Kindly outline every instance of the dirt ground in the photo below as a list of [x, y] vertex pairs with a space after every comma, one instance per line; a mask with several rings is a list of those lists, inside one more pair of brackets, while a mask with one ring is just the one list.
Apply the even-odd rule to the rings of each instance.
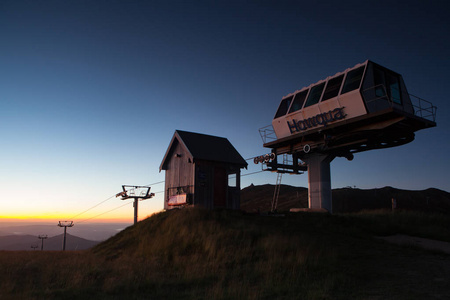
[[394, 244], [405, 245], [415, 246], [431, 250], [435, 250], [450, 254], [450, 243], [446, 242], [429, 239], [411, 236], [398, 234], [398, 235], [389, 236], [385, 237], [379, 237], [379, 238]]
[[370, 260], [376, 261], [375, 265], [370, 263], [363, 266], [366, 270], [366, 276], [360, 278], [359, 283], [362, 287], [357, 288], [359, 291], [354, 298], [374, 300], [450, 299], [450, 290], [447, 285], [450, 281], [450, 243], [404, 235], [385, 236], [376, 238], [382, 240], [391, 246], [381, 246], [381, 244], [372, 244], [366, 252]]

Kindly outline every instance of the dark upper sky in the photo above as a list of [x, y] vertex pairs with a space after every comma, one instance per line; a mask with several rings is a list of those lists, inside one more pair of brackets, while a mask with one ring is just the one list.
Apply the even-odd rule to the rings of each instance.
[[[369, 188], [387, 186], [412, 189], [435, 187], [449, 191], [448, 128], [449, 107], [447, 100], [449, 58], [449, 4], [445, 1], [326, 1], [305, 3], [296, 1], [1, 1], [0, 9], [0, 134], [2, 138], [0, 176], [5, 197], [14, 197], [26, 186], [33, 197], [21, 197], [22, 204], [32, 202], [31, 208], [43, 207], [45, 212], [64, 211], [65, 207], [53, 208], [62, 194], [67, 195], [64, 203], [76, 211], [115, 193], [122, 184], [147, 184], [164, 180], [158, 168], [174, 131], [178, 129], [227, 137], [245, 159], [265, 152], [257, 129], [270, 123], [283, 96], [369, 59], [402, 74], [410, 93], [428, 100], [438, 106], [437, 127], [418, 132], [414, 142], [401, 147], [358, 154], [352, 162], [337, 158], [332, 164], [332, 187], [351, 186]], [[275, 182], [274, 174], [259, 174], [243, 178], [243, 185]], [[285, 176], [284, 183], [307, 186], [307, 176]], [[4, 207], [2, 202], [0, 210], [20, 211], [20, 206]], [[250, 164], [249, 173], [260, 168]], [[55, 192], [48, 195], [49, 184]]]

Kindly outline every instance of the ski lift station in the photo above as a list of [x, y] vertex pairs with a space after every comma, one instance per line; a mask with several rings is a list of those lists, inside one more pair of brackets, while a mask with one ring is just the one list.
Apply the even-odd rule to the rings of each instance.
[[300, 174], [303, 170], [308, 172], [308, 187], [309, 209], [325, 209], [332, 213], [330, 162], [337, 157], [344, 157], [352, 161], [354, 153], [377, 149], [399, 146], [413, 141], [416, 131], [435, 126], [436, 107], [427, 101], [409, 94], [401, 75], [371, 61], [366, 61], [355, 66], [288, 95], [282, 98], [271, 124], [259, 130], [265, 147], [271, 148], [271, 154], [262, 159], [254, 161], [264, 163], [266, 170], [282, 173]]

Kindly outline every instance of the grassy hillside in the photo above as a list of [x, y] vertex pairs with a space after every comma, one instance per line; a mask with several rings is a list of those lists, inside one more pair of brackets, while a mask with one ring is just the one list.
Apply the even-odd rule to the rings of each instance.
[[184, 209], [157, 214], [128, 228], [88, 251], [45, 252], [0, 252], [0, 299], [197, 299], [441, 299], [450, 297], [447, 284], [450, 280], [450, 255], [409, 246], [397, 246], [375, 238], [373, 236], [401, 233], [448, 240], [450, 233], [450, 217], [443, 215], [407, 212], [395, 213], [380, 212], [346, 215], [336, 215], [309, 213], [289, 214], [283, 217], [250, 215], [235, 211], [207, 211], [199, 209]]

